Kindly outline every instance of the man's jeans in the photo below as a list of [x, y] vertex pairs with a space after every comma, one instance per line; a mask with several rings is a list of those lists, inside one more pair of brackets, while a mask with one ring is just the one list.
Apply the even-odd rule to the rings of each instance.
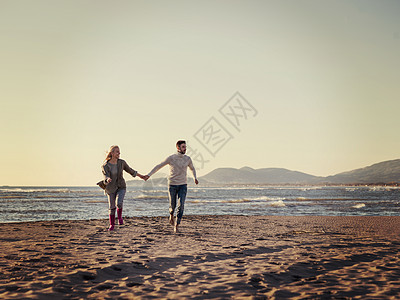
[[111, 215], [115, 215], [116, 203], [118, 208], [122, 209], [123, 205], [123, 201], [125, 196], [126, 191], [125, 187], [124, 189], [118, 189], [115, 193], [111, 194], [108, 194], [109, 210], [109, 214]]
[[184, 207], [185, 200], [187, 192], [187, 184], [182, 184], [184, 185], [169, 185], [169, 195], [170, 205], [169, 210], [170, 214], [173, 214], [175, 210], [177, 203], [177, 199], [178, 197], [177, 218], [176, 224], [180, 224], [183, 215]]

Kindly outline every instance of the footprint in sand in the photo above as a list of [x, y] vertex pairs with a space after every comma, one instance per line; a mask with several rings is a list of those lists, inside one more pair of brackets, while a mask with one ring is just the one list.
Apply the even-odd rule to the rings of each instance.
[[128, 287], [136, 287], [144, 285], [142, 283], [130, 281], [131, 282], [127, 282], [126, 285]]
[[76, 274], [79, 276], [84, 280], [87, 281], [95, 280], [97, 278], [97, 274], [95, 273], [90, 272], [86, 271], [80, 271]]
[[114, 285], [106, 283], [107, 284], [102, 284], [96, 287], [96, 289], [101, 290], [99, 291], [111, 289], [115, 286]]
[[146, 249], [150, 248], [150, 246], [142, 245], [143, 246], [138, 246], [138, 248], [142, 249]]

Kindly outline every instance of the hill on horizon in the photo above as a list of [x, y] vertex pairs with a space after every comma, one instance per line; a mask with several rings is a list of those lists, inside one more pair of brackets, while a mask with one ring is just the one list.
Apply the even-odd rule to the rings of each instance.
[[326, 180], [331, 183], [396, 183], [400, 183], [400, 159], [396, 159], [378, 163], [362, 168], [357, 169], [350, 171], [340, 173], [333, 176], [326, 177]]
[[204, 176], [200, 177], [199, 180], [204, 180], [209, 183], [228, 184], [261, 184], [265, 183], [276, 184], [280, 183], [303, 184], [317, 181], [322, 178], [297, 171], [293, 171], [282, 168], [267, 168], [255, 169], [248, 167], [244, 167], [239, 169], [231, 168], [219, 168], [212, 171]]
[[[283, 168], [265, 168], [255, 169], [246, 166], [239, 169], [235, 168], [218, 168], [199, 178], [200, 184], [203, 185], [258, 184], [352, 184], [387, 184], [400, 183], [400, 159], [395, 159], [374, 164], [366, 167], [339, 173], [335, 175], [323, 177], [311, 175], [303, 172], [290, 170]], [[167, 174], [155, 174], [147, 184], [163, 185], [167, 185]], [[135, 179], [127, 181], [127, 185], [143, 185], [142, 180]], [[188, 185], [194, 185], [190, 172], [188, 172]]]
[[374, 164], [370, 166], [336, 174], [331, 176], [324, 177], [311, 175], [303, 172], [289, 170], [282, 168], [267, 168], [255, 169], [248, 167], [243, 167], [239, 169], [233, 168], [218, 168], [199, 178], [199, 180], [211, 184], [354, 184], [370, 184], [379, 183], [383, 184], [392, 183], [400, 183], [400, 159], [395, 159]]

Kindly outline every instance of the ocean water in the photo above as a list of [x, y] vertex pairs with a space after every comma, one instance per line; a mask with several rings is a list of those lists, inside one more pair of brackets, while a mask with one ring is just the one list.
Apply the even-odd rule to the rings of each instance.
[[[331, 187], [299, 186], [231, 187], [196, 187], [189, 187], [185, 205], [185, 215], [283, 215], [288, 216], [311, 215], [340, 216], [400, 216], [400, 187], [395, 187], [343, 186]], [[96, 187], [0, 187], [0, 222], [17, 222], [47, 220], [75, 220], [104, 219], [108, 218], [108, 206], [107, 199], [102, 190]], [[129, 186], [124, 201], [124, 216], [168, 216], [169, 200], [168, 202], [167, 186]]]

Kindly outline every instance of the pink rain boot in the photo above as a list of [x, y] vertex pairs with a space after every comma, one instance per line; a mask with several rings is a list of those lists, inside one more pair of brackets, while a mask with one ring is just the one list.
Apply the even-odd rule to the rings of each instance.
[[119, 225], [123, 225], [122, 212], [122, 208], [117, 208], [117, 212], [118, 220]]
[[110, 226], [108, 230], [110, 231], [114, 230], [115, 220], [115, 214], [113, 215], [109, 215]]

